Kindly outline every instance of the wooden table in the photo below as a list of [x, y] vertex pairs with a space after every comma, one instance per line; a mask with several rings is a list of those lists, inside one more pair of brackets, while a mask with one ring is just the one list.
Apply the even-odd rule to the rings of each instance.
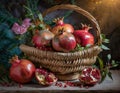
[[[74, 90], [74, 93], [77, 93], [82, 91], [83, 92], [93, 92], [91, 93], [96, 92], [94, 93], [98, 92], [97, 93], [105, 92], [109, 93], [110, 92], [119, 93], [120, 89], [120, 70], [112, 70], [111, 73], [112, 71], [113, 80], [111, 80], [111, 79], [107, 77], [103, 83], [95, 85], [95, 86], [89, 88], [85, 88], [84, 86], [84, 88], [76, 87], [69, 87], [67, 86], [66, 88], [62, 87], [60, 87], [53, 85], [48, 87], [44, 87], [36, 84], [26, 84], [24, 85], [20, 88], [19, 86], [15, 86], [7, 87], [0, 86], [0, 93], [43, 93], [44, 90], [44, 93], [67, 93], [71, 92], [73, 93]], [[64, 84], [63, 81], [62, 83]]]

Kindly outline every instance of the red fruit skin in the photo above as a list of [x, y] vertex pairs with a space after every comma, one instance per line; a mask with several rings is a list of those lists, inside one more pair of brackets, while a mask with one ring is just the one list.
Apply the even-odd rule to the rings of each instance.
[[30, 61], [25, 59], [21, 59], [19, 63], [16, 63], [16, 62], [12, 64], [12, 66], [10, 68], [10, 75], [11, 79], [19, 83], [26, 83], [30, 81], [31, 81], [32, 77], [33, 78], [35, 70], [35, 68], [34, 64], [30, 62]]
[[35, 47], [39, 48], [43, 46], [44, 44], [42, 42], [42, 38], [38, 35], [34, 35], [32, 39], [33, 43], [34, 43]]
[[59, 39], [60, 43], [59, 43], [62, 48], [69, 51], [73, 50], [76, 46], [76, 41], [74, 36], [70, 33], [68, 33], [64, 32], [63, 34], [59, 36]]
[[59, 33], [59, 29], [60, 30], [64, 29], [65, 32], [72, 33], [74, 32], [74, 29], [72, 25], [68, 24], [61, 24], [63, 25], [58, 25], [54, 27], [51, 31], [51, 32], [55, 34], [55, 35]]
[[77, 43], [84, 47], [88, 45], [94, 45], [94, 38], [92, 34], [84, 30], [78, 30], [74, 31], [73, 35], [75, 36], [76, 40]]
[[[33, 43], [35, 46], [36, 47], [42, 50], [43, 49], [44, 50], [46, 45], [47, 47], [49, 45], [51, 41], [54, 36], [55, 35], [51, 32], [47, 30], [40, 30], [42, 31], [37, 31], [33, 37], [32, 39]], [[46, 48], [46, 50], [47, 50], [47, 49]]]
[[63, 18], [57, 18], [59, 19], [55, 20], [56, 24], [57, 25], [53, 27], [51, 31], [53, 33], [56, 35], [58, 34], [60, 30], [64, 30], [65, 32], [72, 33], [74, 32], [74, 29], [72, 25], [70, 24], [65, 23], [63, 22]]
[[98, 83], [101, 79], [101, 77], [100, 70], [96, 68], [88, 67], [90, 68], [87, 68], [83, 69], [79, 77], [79, 79], [83, 84], [90, 85], [94, 85]]
[[53, 38], [52, 43], [53, 49], [55, 49], [57, 51], [64, 51], [61, 47], [59, 43], [59, 41], [58, 37], [54, 37], [56, 38]]
[[72, 50], [76, 47], [76, 42], [75, 38], [71, 33], [63, 32], [63, 33], [57, 36], [52, 40], [52, 44], [53, 48], [57, 51], [66, 52], [68, 52]]

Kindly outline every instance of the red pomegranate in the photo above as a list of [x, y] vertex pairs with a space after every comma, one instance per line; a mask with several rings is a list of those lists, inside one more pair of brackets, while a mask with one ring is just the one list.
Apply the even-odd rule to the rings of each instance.
[[94, 45], [94, 36], [90, 33], [88, 32], [91, 27], [90, 27], [86, 25], [82, 25], [82, 30], [75, 30], [74, 33], [73, 33], [76, 39], [76, 42], [82, 46], [84, 47], [88, 45]]
[[38, 68], [40, 69], [36, 69], [35, 74], [36, 78], [39, 83], [39, 84], [44, 85], [51, 85], [56, 82], [57, 82], [57, 79], [54, 74], [45, 70], [46, 69]]
[[43, 49], [43, 51], [46, 47], [47, 45], [48, 47], [51, 41], [54, 36], [54, 34], [48, 30], [41, 30], [40, 32], [38, 29], [32, 39], [33, 43], [35, 46], [36, 47], [40, 49]]
[[81, 82], [86, 85], [94, 85], [98, 83], [101, 79], [101, 74], [99, 69], [93, 67], [90, 67], [83, 69], [79, 77], [80, 82]]
[[70, 24], [65, 23], [63, 22], [63, 18], [58, 18], [53, 21], [56, 23], [56, 27], [55, 25], [51, 30], [52, 33], [56, 35], [60, 32], [58, 31], [64, 29], [65, 32], [73, 33], [74, 31], [74, 29], [72, 25]]
[[70, 33], [66, 32], [63, 32], [53, 38], [52, 43], [53, 48], [57, 51], [68, 52], [72, 50], [76, 47], [76, 41], [74, 36]]
[[13, 64], [12, 65], [10, 68], [10, 78], [15, 81], [19, 83], [26, 83], [30, 81], [31, 81], [31, 80], [34, 76], [35, 68], [34, 64], [30, 61], [26, 59], [20, 59], [22, 60], [18, 59], [18, 56], [16, 56], [14, 57], [9, 61]]

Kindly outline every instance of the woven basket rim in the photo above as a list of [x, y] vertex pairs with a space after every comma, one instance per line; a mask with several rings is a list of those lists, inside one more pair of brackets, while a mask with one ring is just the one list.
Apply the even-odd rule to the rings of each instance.
[[46, 51], [38, 49], [34, 47], [23, 44], [21, 44], [20, 47], [21, 50], [23, 50], [23, 47], [36, 49], [37, 50], [40, 52], [49, 53], [60, 55], [64, 55], [64, 56], [68, 55], [66, 56], [70, 55], [74, 55], [79, 53], [83, 51], [86, 52], [84, 51], [88, 51], [94, 48], [97, 48], [95, 49], [99, 48], [101, 52], [102, 49], [99, 47], [101, 46], [95, 45], [86, 49], [73, 52], [66, 52], [52, 51]]

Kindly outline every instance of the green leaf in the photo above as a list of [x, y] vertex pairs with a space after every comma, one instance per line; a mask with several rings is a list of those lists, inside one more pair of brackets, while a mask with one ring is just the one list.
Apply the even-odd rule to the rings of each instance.
[[110, 50], [108, 47], [102, 44], [101, 47], [102, 49], [106, 50]]
[[45, 29], [45, 25], [43, 24], [39, 24], [40, 29]]
[[107, 74], [109, 78], [113, 80], [112, 73], [111, 72], [107, 72], [109, 73]]
[[107, 57], [109, 61], [111, 58], [111, 54], [108, 54]]
[[100, 70], [103, 70], [104, 64], [103, 65], [103, 60], [99, 57], [97, 57], [99, 62], [100, 68]]
[[103, 42], [105, 43], [109, 43], [109, 39], [104, 39]]
[[117, 67], [119, 65], [114, 61], [116, 60], [112, 60], [112, 64], [111, 62], [112, 67]]
[[43, 22], [43, 17], [41, 13], [40, 14], [39, 12], [38, 17], [41, 22]]
[[89, 49], [87, 48], [91, 47], [91, 44], [87, 44], [85, 47], [85, 49]]
[[75, 0], [70, 0], [71, 4], [75, 4]]
[[73, 13], [73, 11], [69, 11], [65, 13], [64, 18], [65, 19]]
[[102, 71], [101, 74], [102, 77], [100, 83], [101, 83], [105, 80], [107, 73], [106, 75], [106, 71]]
[[102, 41], [106, 38], [105, 34], [100, 34], [100, 39], [101, 37]]

